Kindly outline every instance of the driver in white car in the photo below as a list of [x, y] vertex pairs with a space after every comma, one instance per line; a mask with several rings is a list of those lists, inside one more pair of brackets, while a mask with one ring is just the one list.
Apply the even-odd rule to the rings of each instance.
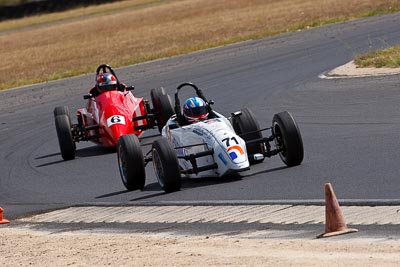
[[207, 119], [208, 119], [209, 114], [207, 104], [204, 100], [199, 97], [191, 97], [187, 99], [186, 99], [183, 106], [183, 114], [188, 123], [190, 124]]

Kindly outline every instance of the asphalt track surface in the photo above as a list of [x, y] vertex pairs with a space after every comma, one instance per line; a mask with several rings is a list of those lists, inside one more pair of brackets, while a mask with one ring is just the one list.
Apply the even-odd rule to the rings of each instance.
[[[134, 95], [149, 98], [150, 88], [163, 86], [169, 94], [173, 94], [177, 85], [190, 80], [202, 88], [206, 96], [215, 101], [214, 109], [226, 115], [247, 106], [251, 108], [262, 126], [270, 126], [273, 115], [284, 110], [290, 111], [298, 122], [304, 142], [305, 156], [303, 165], [287, 169], [278, 157], [271, 158], [243, 173], [241, 178], [211, 179], [198, 181], [183, 180], [182, 191], [165, 194], [157, 184], [151, 164], [146, 167], [147, 176], [146, 185], [143, 191], [126, 192], [119, 175], [116, 153], [89, 143], [78, 143], [76, 160], [63, 161], [59, 152], [52, 111], [55, 106], [66, 105], [73, 111], [85, 105], [82, 95], [94, 84], [94, 74], [24, 87], [0, 92], [0, 206], [6, 210], [9, 219], [26, 215], [32, 212], [88, 203], [154, 203], [170, 201], [189, 202], [265, 202], [272, 201], [303, 202], [324, 200], [324, 183], [331, 182], [339, 199], [345, 201], [399, 203], [400, 180], [399, 175], [400, 95], [398, 75], [377, 77], [346, 79], [319, 79], [318, 75], [350, 61], [355, 55], [400, 43], [400, 13], [396, 13], [321, 27], [259, 40], [250, 41], [219, 48], [117, 69], [118, 78], [127, 84], [136, 86]], [[158, 132], [154, 129], [146, 133], [146, 143], [157, 137]], [[150, 148], [144, 147], [145, 152]]]

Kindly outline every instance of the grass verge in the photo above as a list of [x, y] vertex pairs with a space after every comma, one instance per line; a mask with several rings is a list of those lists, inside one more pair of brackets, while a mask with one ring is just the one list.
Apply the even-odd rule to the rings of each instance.
[[0, 89], [15, 87], [37, 82], [69, 77], [93, 71], [98, 64], [107, 63], [115, 67], [133, 64], [163, 57], [167, 57], [245, 40], [260, 38], [277, 34], [360, 17], [392, 12], [400, 10], [400, 2], [396, 0], [269, 0], [131, 0], [102, 5], [10, 21], [0, 22], [0, 56], [2, 60], [0, 71], [7, 74], [0, 76]]
[[355, 57], [355, 64], [359, 67], [373, 67], [380, 68], [384, 67], [393, 68], [400, 68], [400, 44], [386, 49], [371, 52]]

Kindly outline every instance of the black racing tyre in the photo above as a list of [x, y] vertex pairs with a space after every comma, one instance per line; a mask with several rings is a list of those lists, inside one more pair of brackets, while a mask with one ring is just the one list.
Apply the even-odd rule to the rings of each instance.
[[61, 154], [63, 159], [66, 160], [71, 160], [75, 158], [75, 144], [73, 140], [71, 129], [71, 126], [69, 117], [65, 114], [61, 115], [59, 115], [55, 117], [55, 124], [59, 143]]
[[117, 146], [118, 165], [122, 181], [127, 190], [131, 191], [134, 190], [143, 189], [145, 184], [146, 175], [145, 170], [145, 163], [141, 148], [140, 143], [137, 136], [133, 134], [125, 135], [120, 137]]
[[58, 106], [56, 107], [55, 107], [53, 111], [54, 117], [57, 117], [59, 115], [67, 115], [69, 119], [70, 125], [71, 123], [69, 108], [66, 106]]
[[59, 115], [65, 115], [70, 116], [69, 108], [66, 106], [57, 106], [56, 108], [55, 106], [53, 113], [54, 113], [54, 117], [57, 117]]
[[160, 87], [162, 88], [156, 88], [151, 90], [151, 96], [152, 102], [154, 109], [155, 117], [159, 131], [161, 132], [163, 128], [168, 120], [175, 112], [169, 95], [166, 94], [164, 88]]
[[302, 138], [297, 124], [292, 116], [289, 112], [285, 111], [274, 115], [272, 125], [273, 135], [274, 133], [276, 146], [283, 149], [279, 154], [283, 162], [288, 166], [294, 166], [299, 165], [302, 163], [304, 156], [304, 152]]
[[156, 103], [158, 104], [158, 98], [162, 95], [166, 95], [165, 89], [162, 87], [158, 87], [160, 88], [155, 88], [151, 89], [150, 96], [151, 94], [151, 98], [153, 105]]
[[157, 110], [156, 109], [161, 106], [160, 101], [160, 97], [164, 95], [166, 95], [165, 89], [162, 87], [158, 87], [160, 88], [155, 88], [151, 89], [150, 93], [151, 99], [155, 112], [159, 111]]
[[152, 154], [153, 164], [156, 176], [161, 187], [166, 193], [177, 191], [179, 191], [181, 187], [181, 178], [178, 160], [176, 154], [175, 150], [171, 147], [167, 139], [159, 138], [154, 141], [152, 147]]
[[[259, 124], [255, 118], [253, 113], [249, 108], [245, 108], [241, 110], [242, 115], [232, 117], [232, 125], [236, 134], [240, 135], [246, 142], [251, 140], [258, 139], [263, 137], [260, 128]], [[246, 148], [249, 159], [250, 164], [260, 163], [264, 160], [255, 160], [253, 155], [258, 153], [263, 154], [263, 145], [260, 143], [256, 143], [254, 144], [250, 144], [246, 145]]]

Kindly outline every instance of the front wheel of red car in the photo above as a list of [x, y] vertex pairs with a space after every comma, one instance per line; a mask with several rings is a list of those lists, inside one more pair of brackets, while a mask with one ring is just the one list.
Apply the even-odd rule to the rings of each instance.
[[71, 124], [68, 115], [64, 114], [65, 115], [59, 115], [55, 117], [55, 125], [58, 138], [59, 145], [62, 157], [65, 160], [71, 160], [75, 158], [75, 144], [73, 140], [71, 129]]
[[177, 156], [174, 149], [172, 148], [167, 140], [163, 138], [159, 138], [153, 142], [152, 149], [152, 155], [154, 170], [160, 186], [167, 193], [177, 191], [179, 191], [181, 187], [181, 179], [179, 166]]
[[122, 181], [127, 190], [131, 191], [134, 190], [143, 189], [145, 184], [145, 180], [146, 176], [145, 171], [145, 163], [141, 148], [140, 143], [136, 135], [132, 134], [127, 135], [120, 136], [117, 147], [117, 152], [119, 169]]

